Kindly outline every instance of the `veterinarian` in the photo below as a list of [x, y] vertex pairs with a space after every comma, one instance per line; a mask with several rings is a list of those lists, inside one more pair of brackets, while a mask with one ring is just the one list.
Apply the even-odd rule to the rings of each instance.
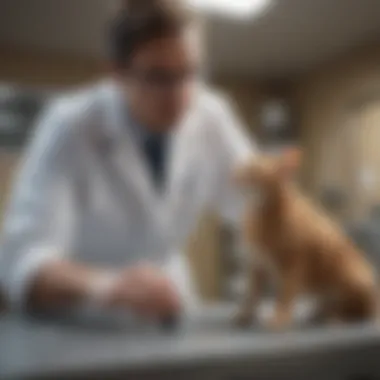
[[251, 145], [226, 101], [205, 87], [201, 80], [202, 64], [201, 34], [196, 16], [177, 1], [155, 0], [151, 1], [131, 0], [114, 16], [109, 35], [111, 75], [109, 79], [55, 100], [40, 119], [19, 171], [6, 217], [0, 257], [0, 280], [7, 302], [14, 310], [43, 309], [66, 310], [79, 305], [90, 305], [102, 308], [121, 308], [149, 318], [159, 318], [178, 313], [184, 308], [196, 305], [197, 299], [185, 257], [180, 252], [205, 207], [213, 207], [224, 218], [233, 221], [238, 217], [239, 198], [231, 180], [231, 170], [237, 162], [251, 153]]

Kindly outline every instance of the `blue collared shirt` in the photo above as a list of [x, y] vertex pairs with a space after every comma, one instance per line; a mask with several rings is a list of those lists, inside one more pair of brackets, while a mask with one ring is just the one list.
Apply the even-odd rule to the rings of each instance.
[[168, 144], [170, 139], [168, 133], [157, 133], [151, 132], [142, 126], [135, 122], [127, 115], [129, 121], [128, 125], [133, 129], [133, 133], [136, 138], [137, 144], [142, 151], [147, 163], [155, 185], [160, 191], [165, 186], [166, 174], [167, 155], [169, 148]]

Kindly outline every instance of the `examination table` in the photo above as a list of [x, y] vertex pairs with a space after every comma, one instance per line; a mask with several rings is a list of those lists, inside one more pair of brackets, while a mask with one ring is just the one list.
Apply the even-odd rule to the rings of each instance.
[[370, 380], [380, 379], [380, 331], [375, 325], [329, 327], [304, 325], [287, 332], [267, 332], [254, 325], [246, 330], [238, 329], [231, 324], [231, 317], [235, 308], [224, 305], [204, 307], [188, 315], [173, 329], [163, 329], [158, 326], [126, 324], [121, 316], [103, 316], [95, 318], [63, 318], [59, 320], [48, 318], [21, 318], [9, 315], [0, 316], [0, 379], [40, 380], [49, 379], [210, 379], [232, 380], [247, 379]]

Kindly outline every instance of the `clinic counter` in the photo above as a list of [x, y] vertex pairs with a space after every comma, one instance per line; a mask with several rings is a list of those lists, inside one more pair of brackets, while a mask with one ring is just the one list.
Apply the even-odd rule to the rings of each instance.
[[154, 326], [136, 326], [84, 321], [45, 321], [4, 316], [0, 318], [0, 379], [40, 380], [45, 379], [186, 379], [292, 379], [371, 380], [380, 378], [380, 330], [371, 325], [336, 328], [317, 327], [279, 333], [269, 333], [257, 329], [239, 330], [230, 323], [232, 308], [219, 306], [206, 308], [183, 320], [176, 330], [164, 331]]

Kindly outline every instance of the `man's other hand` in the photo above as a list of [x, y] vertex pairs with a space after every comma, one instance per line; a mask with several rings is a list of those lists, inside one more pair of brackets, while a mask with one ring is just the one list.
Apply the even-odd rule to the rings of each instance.
[[128, 268], [121, 272], [115, 279], [113, 284], [105, 298], [107, 304], [112, 307], [131, 309], [143, 317], [152, 318], [162, 318], [176, 316], [180, 313], [181, 307], [180, 297], [174, 285], [160, 269], [149, 265], [140, 265], [140, 266]]

